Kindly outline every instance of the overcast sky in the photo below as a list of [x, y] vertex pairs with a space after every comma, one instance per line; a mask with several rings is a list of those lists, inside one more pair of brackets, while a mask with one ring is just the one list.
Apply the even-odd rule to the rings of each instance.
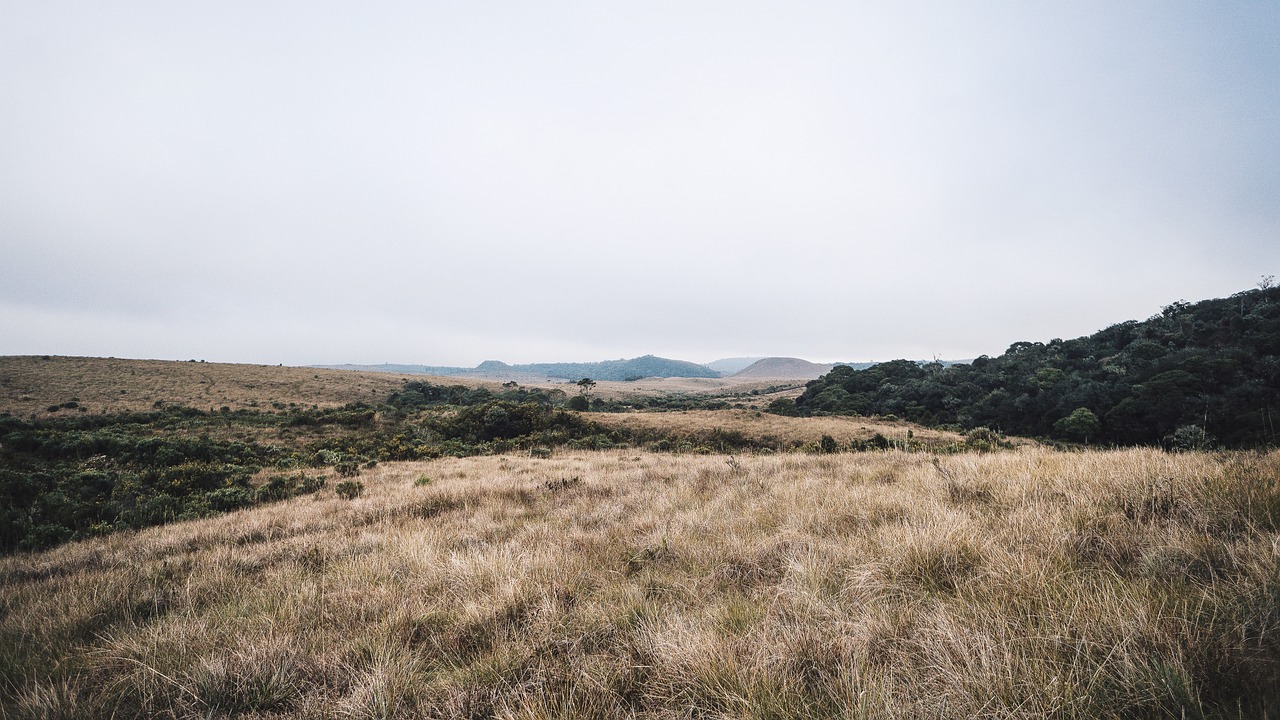
[[1280, 4], [1264, 2], [638, 2], [20, 1], [0, 2], [0, 354], [59, 354], [293, 364], [589, 361], [650, 353], [703, 362], [726, 356], [792, 355], [820, 361], [996, 355], [1014, 341], [1077, 337], [1127, 319], [1144, 319], [1172, 301], [1227, 296], [1280, 271]]

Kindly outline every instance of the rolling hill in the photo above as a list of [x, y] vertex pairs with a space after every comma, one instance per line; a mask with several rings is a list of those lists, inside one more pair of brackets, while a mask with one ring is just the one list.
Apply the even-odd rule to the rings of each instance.
[[735, 378], [766, 379], [788, 379], [792, 380], [815, 379], [831, 371], [834, 365], [813, 363], [802, 359], [789, 357], [772, 357], [761, 359], [731, 376]]

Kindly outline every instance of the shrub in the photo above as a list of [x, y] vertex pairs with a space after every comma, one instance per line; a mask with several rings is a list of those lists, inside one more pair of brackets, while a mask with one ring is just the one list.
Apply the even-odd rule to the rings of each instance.
[[224, 487], [209, 492], [206, 496], [209, 507], [213, 510], [223, 512], [233, 510], [251, 505], [254, 499], [248, 489], [241, 487]]
[[326, 478], [322, 475], [311, 477], [303, 475], [298, 475], [299, 480], [297, 494], [306, 494], [318, 492], [326, 485]]
[[364, 487], [362, 482], [350, 480], [346, 480], [339, 483], [335, 486], [335, 490], [338, 496], [345, 500], [352, 500], [358, 497], [363, 493]]
[[992, 451], [1003, 447], [1008, 448], [1010, 444], [1002, 440], [997, 432], [985, 427], [976, 427], [965, 433], [965, 443], [969, 448], [982, 452]]
[[773, 414], [785, 416], [795, 416], [799, 414], [795, 402], [789, 398], [780, 398], [772, 401], [766, 406], [765, 411]]
[[1185, 425], [1176, 429], [1169, 437], [1169, 442], [1173, 449], [1181, 451], [1196, 451], [1213, 449], [1214, 439], [1202, 427], [1195, 425]]
[[272, 477], [256, 490], [256, 498], [258, 502], [271, 502], [284, 499], [292, 495], [296, 485], [294, 479], [281, 475]]

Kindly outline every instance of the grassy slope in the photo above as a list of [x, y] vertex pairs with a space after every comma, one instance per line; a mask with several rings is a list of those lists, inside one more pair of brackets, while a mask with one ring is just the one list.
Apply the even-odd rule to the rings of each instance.
[[[75, 399], [92, 413], [149, 410], [156, 401], [207, 410], [227, 406], [233, 409], [256, 407], [269, 410], [273, 402], [333, 408], [350, 402], [379, 400], [400, 387], [405, 376], [387, 374], [258, 365], [67, 357], [0, 356], [0, 412], [10, 412], [18, 416], [47, 415], [46, 407]], [[444, 384], [479, 384], [451, 379], [437, 379]], [[415, 375], [414, 379], [438, 380]]]
[[1259, 702], [1276, 714], [1280, 633], [1279, 455], [1172, 455], [1146, 450], [1068, 454], [1029, 448], [1014, 452], [939, 457], [895, 452], [744, 457], [659, 455], [633, 451], [563, 454], [547, 459], [484, 457], [382, 465], [363, 476], [367, 495], [349, 503], [323, 493], [225, 516], [65, 546], [47, 553], [0, 558], [0, 717], [273, 715], [283, 717], [939, 717], [1194, 717], [1226, 705], [1224, 716], [1260, 716]]
[[[305, 406], [336, 407], [350, 402], [379, 400], [401, 387], [403, 380], [426, 381], [434, 384], [500, 387], [499, 381], [283, 366], [50, 356], [47, 360], [39, 356], [0, 356], [0, 411], [24, 417], [49, 415], [47, 407], [74, 400], [93, 413], [149, 410], [156, 401], [208, 410], [226, 406], [232, 409], [258, 408], [270, 410], [273, 402]], [[777, 397], [796, 397], [804, 388], [798, 383], [783, 392], [764, 392], [779, 387], [766, 382], [695, 378], [656, 378], [632, 382], [599, 382], [595, 395], [617, 400], [638, 395], [684, 393], [703, 396], [743, 392], [742, 402], [760, 407]], [[577, 388], [569, 382], [522, 384], [577, 393]], [[753, 389], [762, 395], [746, 396]]]

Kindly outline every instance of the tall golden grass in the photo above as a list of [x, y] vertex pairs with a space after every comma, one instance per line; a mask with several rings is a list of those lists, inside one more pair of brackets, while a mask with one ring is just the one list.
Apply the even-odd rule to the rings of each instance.
[[500, 456], [381, 465], [363, 476], [365, 495], [345, 502], [329, 491], [267, 507], [0, 559], [0, 717], [348, 717], [928, 718], [1259, 717], [1276, 712], [1280, 663], [1280, 454], [1168, 454], [1152, 450], [1068, 453], [1026, 448], [1003, 453], [938, 456], [897, 452], [729, 457], [616, 452], [560, 454], [548, 459]]
[[965, 437], [957, 433], [932, 429], [909, 423], [888, 421], [877, 418], [841, 416], [788, 417], [748, 410], [691, 410], [670, 412], [583, 413], [583, 417], [604, 426], [651, 432], [657, 437], [687, 438], [695, 444], [708, 440], [718, 432], [733, 433], [763, 446], [798, 447], [815, 443], [824, 435], [830, 436], [841, 445], [869, 440], [878, 433], [895, 444], [905, 444], [909, 438], [918, 444], [934, 447], [962, 443]]

